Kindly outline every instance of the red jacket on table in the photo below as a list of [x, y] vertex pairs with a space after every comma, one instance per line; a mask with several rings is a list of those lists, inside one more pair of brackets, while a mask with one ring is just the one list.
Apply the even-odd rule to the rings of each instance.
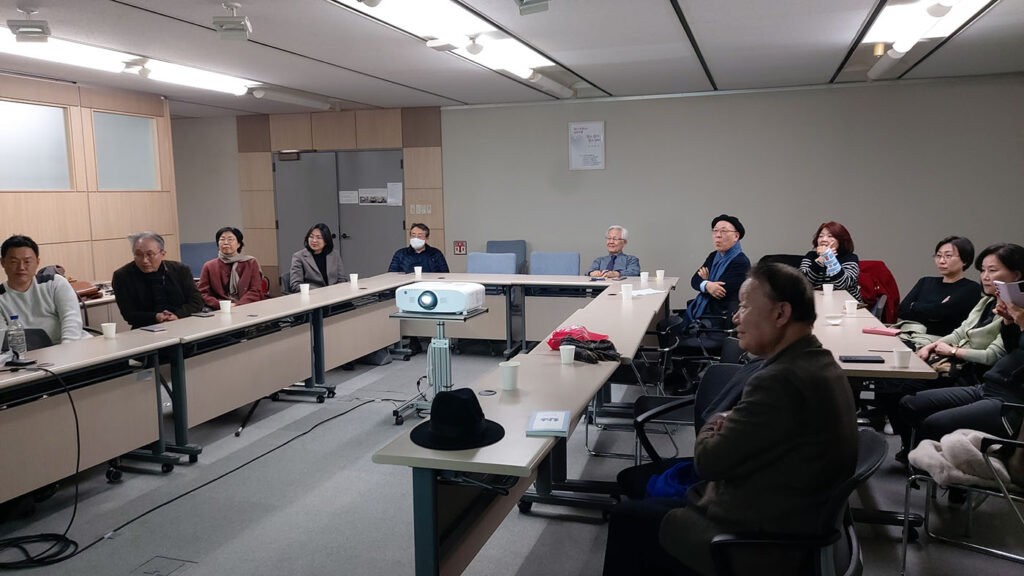
[[[231, 269], [231, 265], [223, 262], [218, 257], [206, 262], [203, 266], [198, 284], [198, 288], [206, 306], [216, 310], [220, 309], [219, 300], [234, 300], [228, 296]], [[233, 302], [237, 305], [263, 300], [262, 279], [257, 259], [251, 260], [236, 263], [239, 278], [238, 287], [239, 298]]]

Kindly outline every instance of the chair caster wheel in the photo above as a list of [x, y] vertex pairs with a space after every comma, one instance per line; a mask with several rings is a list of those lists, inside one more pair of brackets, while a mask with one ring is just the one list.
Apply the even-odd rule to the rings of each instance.
[[198, 462], [198, 455], [194, 454], [188, 455], [188, 459], [189, 463], [194, 463]]
[[321, 404], [325, 402], [325, 396], [323, 395], [319, 395], [317, 396], [316, 397], [316, 403]]
[[241, 431], [239, 430], [235, 432], [234, 435], [236, 438], [239, 437], [240, 437]]
[[280, 393], [274, 392], [269, 397], [273, 402], [279, 401], [280, 397]]
[[327, 398], [335, 398], [336, 396], [336, 392], [333, 390], [331, 390], [327, 392]]
[[912, 543], [916, 543], [919, 539], [919, 533], [916, 528], [910, 527], [908, 534], [908, 542]]
[[404, 417], [400, 415], [396, 415], [398, 416], [395, 416], [395, 425], [402, 425], [404, 422]]
[[161, 472], [167, 474], [165, 473], [170, 473], [174, 468], [174, 464], [169, 463], [165, 463], [161, 465]]
[[109, 484], [110, 483], [117, 483], [121, 481], [123, 475], [122, 471], [115, 468], [108, 468], [106, 471], [105, 476]]
[[533, 502], [527, 501], [520, 501], [517, 506], [520, 513], [527, 514], [531, 512], [532, 508]]

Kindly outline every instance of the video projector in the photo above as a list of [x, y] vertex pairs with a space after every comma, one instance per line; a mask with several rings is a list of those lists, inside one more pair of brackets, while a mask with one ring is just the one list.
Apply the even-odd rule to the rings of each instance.
[[401, 312], [450, 314], [463, 314], [483, 306], [485, 302], [485, 288], [481, 284], [462, 282], [418, 282], [399, 288], [396, 295], [397, 306]]

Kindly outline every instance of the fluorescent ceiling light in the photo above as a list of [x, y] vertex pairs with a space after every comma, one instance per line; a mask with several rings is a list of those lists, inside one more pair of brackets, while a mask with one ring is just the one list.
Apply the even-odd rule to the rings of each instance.
[[310, 94], [306, 94], [266, 87], [256, 87], [251, 90], [252, 96], [258, 99], [264, 99], [283, 103], [287, 103], [319, 110], [330, 110], [331, 106], [330, 102], [323, 98]]
[[[150, 59], [145, 62], [144, 67], [126, 66], [124, 72], [135, 73], [152, 80], [186, 86], [231, 94], [238, 96], [246, 94], [249, 88], [254, 82], [248, 80], [180, 65]], [[143, 74], [141, 70], [148, 70], [148, 74]]]
[[459, 48], [452, 52], [491, 69], [504, 70], [511, 72], [523, 78], [528, 78], [532, 73], [532, 69], [555, 65], [551, 61], [514, 39], [493, 39], [485, 37], [476, 39], [483, 49], [474, 54], [465, 48]]
[[576, 94], [575, 90], [569, 88], [538, 72], [534, 72], [527, 79], [531, 82], [537, 85], [546, 91], [554, 94], [562, 98], [574, 98]]
[[[920, 0], [916, 3], [891, 5], [883, 9], [863, 39], [862, 43], [891, 43], [906, 37], [915, 29], [921, 32], [917, 39], [946, 38], [988, 4], [988, 0]], [[948, 13], [942, 16], [936, 5], [949, 7]], [[938, 14], [942, 17], [938, 20], [934, 14]]]

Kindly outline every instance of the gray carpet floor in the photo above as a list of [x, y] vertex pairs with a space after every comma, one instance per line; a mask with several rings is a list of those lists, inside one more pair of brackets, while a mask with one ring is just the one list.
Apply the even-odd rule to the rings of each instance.
[[[380, 367], [358, 365], [353, 372], [332, 371], [328, 377], [338, 385], [337, 397], [319, 405], [305, 399], [263, 402], [240, 438], [233, 435], [246, 409], [241, 409], [193, 429], [192, 440], [205, 446], [198, 463], [178, 465], [170, 474], [126, 472], [121, 483], [107, 484], [103, 466], [81, 472], [77, 514], [69, 536], [88, 549], [68, 561], [27, 572], [48, 575], [328, 575], [413, 574], [411, 470], [371, 463], [371, 454], [400, 434], [404, 434], [420, 420], [412, 415], [403, 426], [395, 426], [391, 413], [396, 403], [413, 395], [417, 378], [425, 372], [425, 356]], [[536, 504], [529, 515], [512, 511], [464, 574], [473, 576], [530, 575], [600, 575], [608, 527], [598, 513]], [[923, 537], [909, 549], [909, 574], [1021, 574], [1021, 565], [965, 551]], [[54, 497], [40, 504], [30, 518], [0, 523], [0, 537], [64, 530], [74, 506], [73, 481], [65, 480]], [[859, 526], [866, 574], [899, 574], [900, 530], [895, 528]], [[1024, 554], [1024, 532], [1014, 524], [1004, 501], [988, 500], [975, 513], [976, 536]], [[904, 503], [904, 474], [894, 462], [887, 462], [857, 496], [869, 508], [900, 509]], [[569, 472], [572, 477], [611, 480], [628, 460], [587, 457], [581, 427], [569, 442]], [[468, 353], [452, 357], [455, 385], [497, 368], [498, 357]], [[598, 448], [629, 451], [632, 446], [631, 434], [610, 431], [597, 434]], [[936, 504], [935, 525], [946, 528], [963, 518], [963, 509], [949, 507], [941, 495]], [[693, 430], [681, 429], [675, 435], [685, 454], [692, 445]], [[922, 490], [913, 491], [914, 510], [922, 510]], [[169, 415], [164, 429], [172, 430]]]

